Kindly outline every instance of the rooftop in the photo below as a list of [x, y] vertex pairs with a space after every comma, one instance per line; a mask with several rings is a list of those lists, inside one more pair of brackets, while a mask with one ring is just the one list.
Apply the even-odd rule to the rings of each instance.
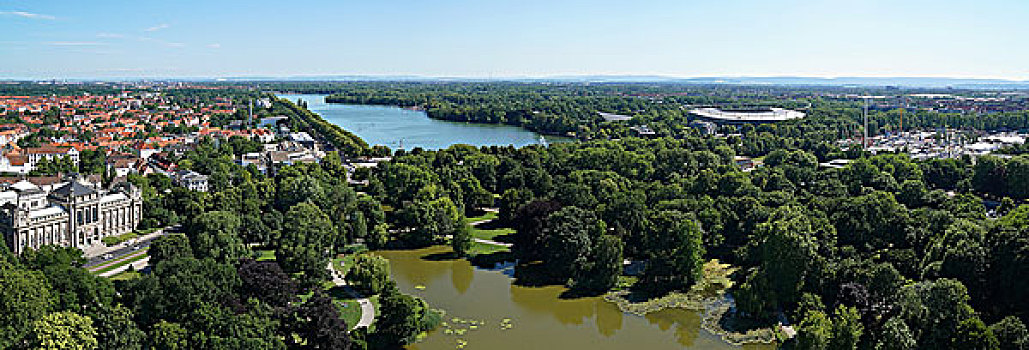
[[698, 117], [717, 121], [734, 122], [774, 122], [798, 119], [804, 118], [807, 115], [803, 112], [779, 108], [769, 108], [748, 110], [723, 109], [715, 107], [706, 107], [704, 108], [695, 108], [690, 110], [689, 113]]

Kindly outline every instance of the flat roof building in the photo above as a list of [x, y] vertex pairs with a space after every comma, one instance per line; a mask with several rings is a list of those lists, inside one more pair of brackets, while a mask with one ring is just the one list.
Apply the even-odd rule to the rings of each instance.
[[743, 109], [723, 109], [715, 107], [693, 108], [688, 112], [695, 117], [720, 123], [764, 123], [777, 122], [804, 118], [807, 115], [803, 112], [779, 108]]

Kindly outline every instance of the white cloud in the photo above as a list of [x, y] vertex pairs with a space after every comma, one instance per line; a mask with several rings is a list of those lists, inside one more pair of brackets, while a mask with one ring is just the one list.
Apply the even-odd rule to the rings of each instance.
[[146, 29], [144, 30], [147, 32], [152, 32], [168, 28], [171, 26], [168, 24], [158, 24], [160, 25], [153, 26]]
[[124, 38], [125, 36], [121, 34], [113, 33], [102, 32], [95, 35], [99, 38], [112, 38], [117, 39]]
[[206, 47], [216, 49], [221, 48], [221, 44], [219, 43], [212, 43], [207, 45], [206, 46]]
[[164, 44], [169, 47], [178, 48], [185, 47], [186, 45], [186, 44], [178, 42], [169, 42]]
[[49, 15], [40, 14], [21, 11], [0, 11], [0, 15], [9, 16], [14, 16], [31, 19], [50, 20], [55, 20], [56, 17]]

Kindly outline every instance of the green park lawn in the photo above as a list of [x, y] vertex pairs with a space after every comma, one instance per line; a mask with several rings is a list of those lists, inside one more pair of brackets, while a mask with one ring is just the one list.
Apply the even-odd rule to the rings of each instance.
[[255, 252], [257, 256], [258, 257], [254, 260], [261, 261], [272, 261], [276, 260], [276, 258], [275, 251], [270, 249], [266, 249], [264, 250], [256, 250]]
[[486, 211], [482, 215], [474, 217], [468, 217], [463, 221], [467, 224], [474, 222], [476, 222], [496, 219], [498, 216], [498, 212]]
[[468, 253], [471, 255], [490, 254], [498, 252], [505, 252], [509, 251], [509, 248], [501, 246], [494, 245], [477, 242], [472, 242], [471, 247]]
[[355, 299], [347, 299], [339, 300], [335, 300], [340, 313], [341, 318], [345, 321], [348, 326], [352, 327], [357, 324], [360, 320], [362, 313], [360, 305]]
[[122, 235], [110, 236], [102, 238], [102, 241], [105, 245], [110, 246], [116, 245], [134, 238], [152, 233], [158, 229], [145, 229], [147, 230], [134, 231], [123, 234]]
[[137, 278], [141, 276], [141, 273], [140, 273], [136, 271], [125, 271], [110, 277], [110, 280], [114, 281], [125, 280], [129, 280]]
[[505, 235], [511, 234], [515, 233], [515, 230], [511, 228], [488, 229], [480, 229], [473, 227], [471, 229], [471, 235], [475, 238], [489, 240], [494, 240], [495, 237]]

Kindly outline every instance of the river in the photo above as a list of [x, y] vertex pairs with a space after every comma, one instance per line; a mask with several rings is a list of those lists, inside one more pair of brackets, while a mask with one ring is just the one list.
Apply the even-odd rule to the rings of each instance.
[[[477, 146], [506, 145], [522, 146], [540, 143], [540, 134], [519, 127], [504, 125], [469, 123], [445, 121], [429, 118], [425, 112], [388, 106], [362, 105], [325, 103], [325, 95], [315, 94], [279, 94], [278, 96], [295, 102], [299, 99], [308, 103], [308, 109], [320, 115], [326, 120], [347, 130], [362, 138], [370, 145], [384, 145], [394, 149], [400, 148], [402, 142], [404, 149], [419, 147], [426, 149], [442, 149], [454, 144], [467, 144]], [[569, 138], [548, 135], [544, 137], [548, 143], [559, 142], [567, 142]]]
[[[559, 286], [527, 287], [513, 285], [510, 277], [501, 271], [475, 268], [466, 260], [438, 260], [424, 257], [451, 251], [446, 247], [432, 247], [418, 250], [380, 251], [376, 253], [389, 259], [393, 277], [401, 291], [424, 298], [432, 307], [445, 310], [448, 327], [441, 327], [428, 335], [425, 339], [408, 347], [421, 350], [455, 349], [459, 339], [467, 342], [467, 349], [584, 349], [593, 350], [616, 349], [725, 349], [736, 348], [701, 327], [700, 313], [688, 310], [672, 309], [649, 314], [643, 317], [622, 313], [617, 306], [598, 297], [563, 299], [558, 297], [565, 289]], [[482, 325], [470, 330], [467, 324], [452, 322], [455, 317], [464, 320], [484, 321]], [[744, 349], [769, 349], [768, 345], [747, 345]], [[452, 334], [454, 329], [467, 329], [463, 335]], [[504, 318], [510, 319], [510, 328], [504, 329]]]

